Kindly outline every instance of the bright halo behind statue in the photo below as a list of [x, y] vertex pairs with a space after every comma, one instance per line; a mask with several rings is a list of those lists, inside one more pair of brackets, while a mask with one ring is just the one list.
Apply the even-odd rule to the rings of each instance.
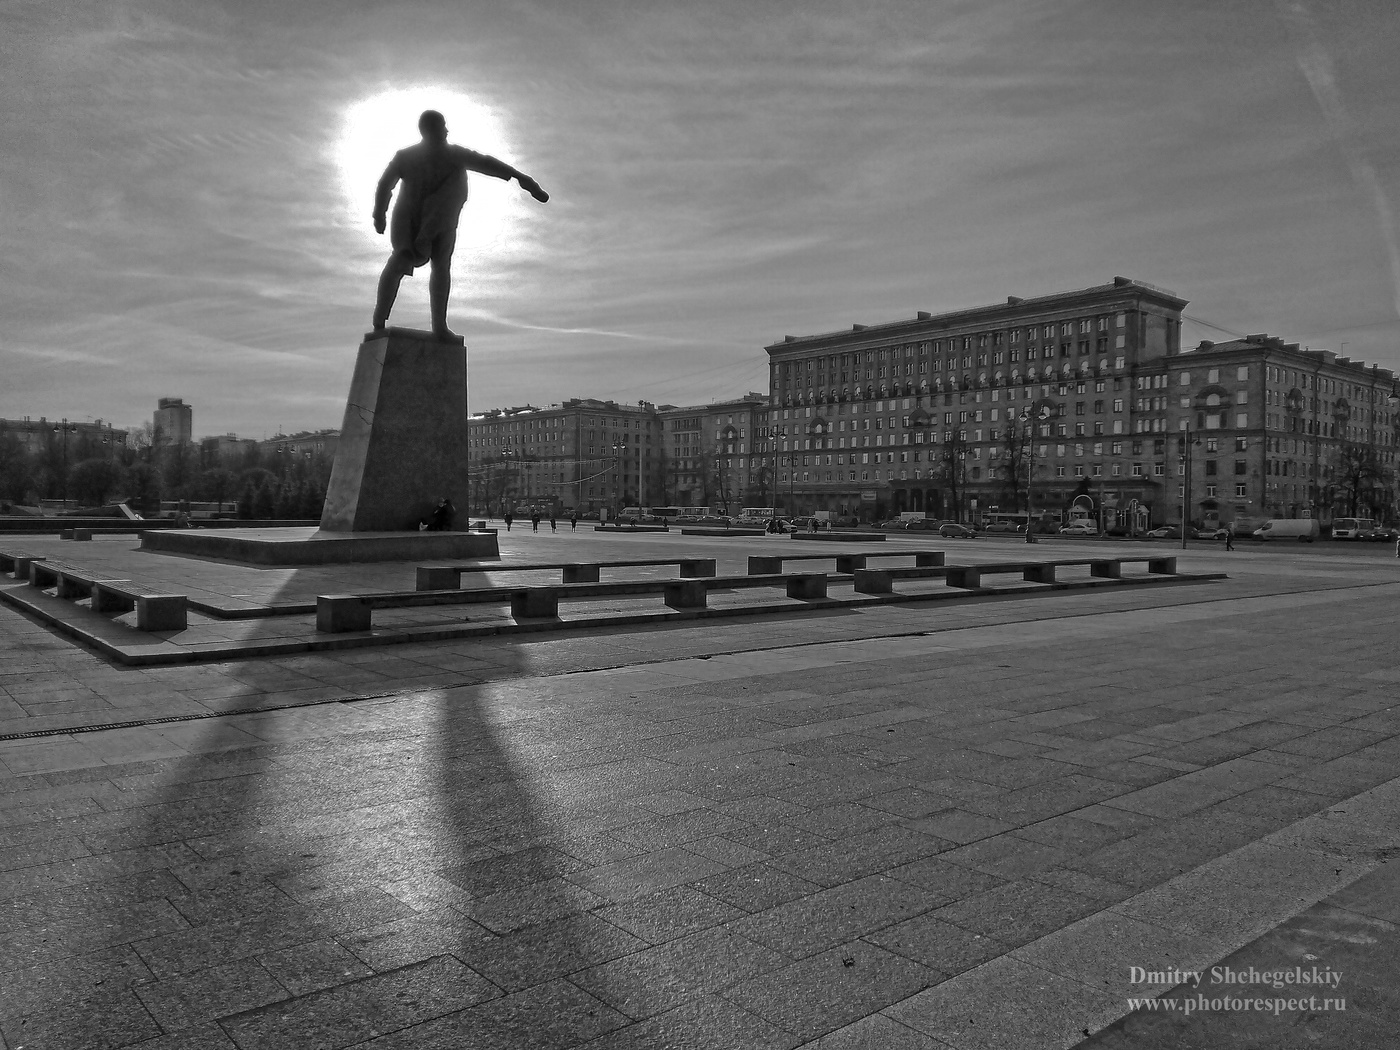
[[[417, 121], [423, 111], [431, 109], [442, 112], [447, 122], [449, 142], [514, 163], [516, 159], [507, 141], [502, 120], [491, 108], [458, 91], [425, 86], [385, 91], [354, 103], [346, 109], [334, 154], [352, 223], [387, 254], [389, 247], [387, 237], [375, 234], [372, 219], [376, 184], [395, 152], [419, 141]], [[511, 242], [511, 229], [523, 208], [520, 198], [532, 203], [515, 185], [478, 174], [470, 174], [470, 197], [458, 228], [457, 251], [486, 248]]]

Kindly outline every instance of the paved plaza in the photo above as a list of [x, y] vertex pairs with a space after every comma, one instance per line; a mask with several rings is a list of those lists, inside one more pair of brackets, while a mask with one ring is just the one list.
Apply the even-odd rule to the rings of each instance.
[[[0, 619], [0, 1048], [805, 1048], [809, 1050], [1175, 1046], [1389, 1047], [1400, 1022], [1394, 979], [1396, 857], [1400, 855], [1400, 654], [1394, 642], [1400, 565], [1389, 546], [1217, 547], [1048, 538], [1033, 557], [1177, 553], [1183, 572], [1229, 574], [1215, 582], [768, 614], [706, 621], [406, 643], [171, 666], [120, 666], [4, 604]], [[183, 577], [191, 590], [241, 601], [303, 601], [327, 590], [412, 588], [412, 564], [259, 570], [144, 553], [152, 578]], [[529, 533], [500, 533], [503, 564], [690, 553], [738, 572], [746, 555], [790, 548], [787, 539]], [[1128, 1001], [1197, 993], [1347, 1000], [1248, 1017], [1228, 1004], [1169, 1015]], [[1339, 972], [1327, 987], [1182, 984], [1179, 971]], [[887, 543], [945, 547], [949, 558], [1025, 558], [1028, 548], [1010, 539], [934, 542], [895, 538]], [[42, 539], [65, 557], [130, 558], [131, 537], [82, 545]]]

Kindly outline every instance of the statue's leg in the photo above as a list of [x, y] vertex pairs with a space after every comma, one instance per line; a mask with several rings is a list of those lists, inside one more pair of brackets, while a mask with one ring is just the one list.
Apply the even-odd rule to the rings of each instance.
[[376, 306], [373, 317], [373, 329], [379, 330], [385, 327], [397, 295], [403, 276], [412, 273], [411, 260], [406, 252], [395, 251], [390, 257], [386, 264], [379, 280]]
[[451, 230], [439, 235], [433, 243], [431, 255], [431, 270], [429, 286], [432, 326], [432, 332], [441, 337], [456, 337], [447, 324], [447, 308], [451, 285], [451, 260], [455, 245], [456, 230]]

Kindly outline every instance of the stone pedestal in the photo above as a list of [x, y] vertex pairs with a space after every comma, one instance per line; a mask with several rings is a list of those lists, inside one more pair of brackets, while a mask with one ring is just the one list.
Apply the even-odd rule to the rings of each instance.
[[466, 352], [461, 338], [446, 342], [427, 332], [395, 327], [367, 334], [358, 353], [336, 455], [320, 525], [323, 532], [350, 533], [417, 530], [417, 523], [428, 516], [443, 496], [450, 498], [456, 509], [454, 529], [465, 530], [468, 524], [468, 465]]

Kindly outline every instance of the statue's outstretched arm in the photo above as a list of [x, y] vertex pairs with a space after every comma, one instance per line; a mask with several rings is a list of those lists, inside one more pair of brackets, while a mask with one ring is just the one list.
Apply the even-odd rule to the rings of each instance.
[[377, 185], [373, 217], [376, 233], [383, 234], [385, 230], [388, 205], [395, 186], [401, 178], [397, 155], [386, 168]]
[[470, 154], [467, 164], [468, 169], [508, 181], [514, 179], [540, 203], [548, 201], [549, 196], [534, 179], [510, 165], [492, 156], [466, 151]]

